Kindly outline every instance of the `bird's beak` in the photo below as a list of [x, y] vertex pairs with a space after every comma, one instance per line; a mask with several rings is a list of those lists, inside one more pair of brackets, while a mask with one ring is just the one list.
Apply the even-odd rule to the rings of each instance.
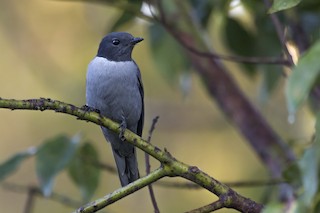
[[135, 38], [133, 38], [131, 42], [132, 45], [134, 45], [144, 40], [143, 38], [137, 37]]

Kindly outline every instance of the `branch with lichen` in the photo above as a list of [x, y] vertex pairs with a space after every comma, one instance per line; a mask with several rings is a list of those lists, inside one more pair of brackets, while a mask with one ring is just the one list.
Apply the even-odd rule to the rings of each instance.
[[[174, 158], [168, 151], [159, 149], [159, 148], [150, 144], [129, 130], [125, 130], [124, 135], [126, 141], [152, 156], [156, 159], [161, 162], [161, 166], [150, 174], [137, 180], [132, 183], [78, 209], [74, 212], [83, 213], [95, 212], [140, 189], [164, 177], [181, 177], [191, 181], [206, 189], [216, 195], [217, 195], [222, 206], [226, 208], [232, 208], [242, 212], [249, 212], [253, 213], [260, 212], [264, 206], [242, 196], [227, 186], [202, 171], [195, 166], [188, 165]], [[20, 100], [8, 99], [0, 99], [0, 108], [5, 108], [13, 110], [38, 110], [42, 111], [47, 110], [52, 110], [56, 112], [68, 114], [76, 117], [81, 120], [85, 120], [107, 128], [117, 133], [120, 131], [119, 124], [103, 116], [96, 112], [86, 110], [86, 109], [77, 107], [73, 105], [50, 99], [41, 98], [39, 99]]]

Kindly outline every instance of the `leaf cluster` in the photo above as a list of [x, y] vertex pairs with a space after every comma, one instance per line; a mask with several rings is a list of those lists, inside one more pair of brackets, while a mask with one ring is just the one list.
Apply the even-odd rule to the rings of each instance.
[[81, 142], [82, 140], [80, 135], [76, 135], [70, 138], [66, 135], [59, 135], [45, 141], [37, 147], [33, 147], [25, 151], [15, 154], [5, 161], [0, 164], [0, 181], [4, 181], [17, 170], [24, 161], [31, 157], [35, 158], [36, 170], [39, 186], [41, 189], [44, 196], [49, 197], [51, 196], [55, 181], [56, 178], [61, 172], [66, 171], [69, 176], [71, 181], [79, 188], [82, 196], [83, 202], [88, 202], [92, 197], [99, 184], [100, 174], [100, 169], [97, 165], [99, 158], [98, 152], [90, 142]]

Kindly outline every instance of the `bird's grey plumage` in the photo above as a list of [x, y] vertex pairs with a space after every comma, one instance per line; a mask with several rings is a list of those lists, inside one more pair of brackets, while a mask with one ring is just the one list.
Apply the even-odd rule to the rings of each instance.
[[[101, 114], [119, 123], [125, 124], [126, 128], [141, 136], [142, 134], [144, 115], [144, 94], [140, 71], [138, 67], [131, 57], [131, 53], [135, 44], [141, 41], [141, 38], [135, 38], [131, 35], [127, 33], [110, 33], [101, 41], [97, 55], [89, 64], [87, 73], [86, 90], [86, 102], [88, 106], [99, 110]], [[120, 139], [119, 135], [103, 127], [101, 128], [105, 137], [111, 144], [114, 157], [116, 162], [120, 180], [123, 186], [139, 178], [138, 164], [136, 158], [136, 152], [134, 146]]]

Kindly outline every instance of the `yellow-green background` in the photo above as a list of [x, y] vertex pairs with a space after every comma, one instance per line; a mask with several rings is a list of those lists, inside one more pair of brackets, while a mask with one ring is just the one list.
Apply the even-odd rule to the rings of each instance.
[[[118, 10], [101, 5], [45, 0], [14, 0], [10, 1], [0, 1], [0, 97], [5, 98], [26, 99], [30, 98], [49, 97], [82, 106], [85, 102], [85, 78], [87, 65], [95, 55], [101, 38], [105, 35], [118, 15]], [[142, 72], [145, 94], [145, 137], [151, 121], [157, 115], [161, 116], [151, 142], [161, 148], [166, 148], [179, 160], [197, 166], [220, 181], [237, 181], [263, 179], [268, 179], [267, 172], [242, 136], [233, 128], [208, 95], [196, 73], [192, 77], [192, 86], [189, 94], [185, 98], [177, 85], [168, 84], [156, 67], [149, 48], [147, 29], [148, 23], [137, 19], [134, 23], [121, 29], [146, 39], [135, 48], [133, 55]], [[83, 133], [84, 137], [93, 141], [93, 145], [98, 148], [101, 161], [114, 165], [112, 154], [109, 146], [104, 140], [99, 127], [92, 124], [77, 120], [73, 117], [52, 112], [12, 111], [2, 109], [0, 113], [0, 161], [4, 161], [15, 153], [40, 144], [46, 139], [61, 133], [66, 133], [71, 136], [79, 132]], [[260, 78], [251, 79], [242, 75], [235, 64], [227, 64], [243, 90], [262, 112], [284, 140], [297, 139], [296, 143], [305, 143], [310, 139], [313, 129], [314, 121], [308, 110], [304, 109], [299, 113], [298, 122], [292, 125], [287, 124], [286, 106], [283, 97], [284, 79], [270, 100], [264, 103], [258, 102]], [[171, 189], [155, 186], [155, 192], [161, 212], [183, 212], [212, 202], [217, 197], [203, 190], [187, 190]], [[106, 212], [153, 212], [148, 192], [144, 189], [108, 207]], [[27, 194], [6, 191], [0, 186], [0, 212], [23, 212]], [[33, 158], [27, 160], [15, 174], [6, 180], [10, 182], [25, 185], [37, 185]], [[79, 200], [81, 195], [64, 171], [58, 176], [54, 187], [55, 191]], [[95, 198], [101, 197], [119, 187], [118, 176], [103, 172]], [[71, 212], [73, 209], [47, 199], [36, 198], [34, 212]], [[244, 195], [260, 201], [265, 188], [235, 189]], [[138, 151], [140, 174], [145, 174], [143, 153]], [[231, 210], [221, 210], [221, 212], [235, 212]], [[159, 165], [153, 161], [153, 168]]]

